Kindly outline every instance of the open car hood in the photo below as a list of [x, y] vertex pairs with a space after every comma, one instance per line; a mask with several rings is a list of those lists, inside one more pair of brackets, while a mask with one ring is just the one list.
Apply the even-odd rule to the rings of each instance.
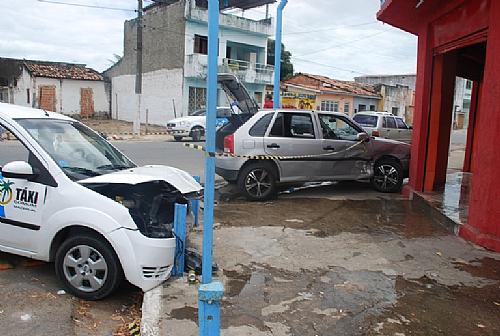
[[218, 82], [227, 95], [234, 101], [238, 103], [238, 107], [242, 112], [244, 114], [254, 114], [258, 112], [259, 108], [258, 104], [252, 96], [249, 93], [242, 83], [238, 79], [234, 74], [218, 74]]
[[164, 181], [179, 190], [183, 194], [188, 194], [202, 191], [201, 185], [190, 175], [184, 171], [176, 168], [160, 165], [148, 165], [141, 167], [133, 168], [94, 177], [78, 181], [81, 184], [99, 184], [103, 183], [136, 185], [142, 183], [154, 181]]

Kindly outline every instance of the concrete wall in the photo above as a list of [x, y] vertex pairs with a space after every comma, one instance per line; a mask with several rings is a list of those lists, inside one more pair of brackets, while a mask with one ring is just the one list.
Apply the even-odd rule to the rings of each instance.
[[354, 113], [360, 112], [359, 107], [359, 105], [366, 105], [366, 111], [370, 111], [370, 105], [374, 105], [376, 111], [379, 104], [380, 99], [373, 98], [355, 97], [353, 102], [354, 106]]
[[[168, 70], [164, 69], [143, 74], [143, 92], [141, 104], [141, 122], [146, 122], [146, 109], [148, 112], [148, 122], [153, 124], [166, 125], [167, 121], [174, 118], [174, 109], [173, 105], [174, 101], [178, 116], [183, 109], [183, 76], [182, 69], [176, 69]], [[124, 75], [112, 78], [113, 95], [112, 98], [112, 118], [127, 121], [134, 121], [137, 109], [137, 100], [134, 92], [135, 82], [135, 75]]]
[[[185, 26], [184, 11], [185, 1], [181, 0], [168, 6], [157, 6], [152, 8], [144, 13], [143, 20], [144, 27], [143, 32], [143, 72], [147, 73], [163, 69], [169, 70], [183, 67], [184, 63], [184, 38]], [[124, 52], [122, 60], [112, 67], [105, 71], [105, 77], [109, 78], [122, 75], [131, 75], [136, 73], [137, 21], [134, 19], [124, 22]]]
[[408, 75], [392, 75], [370, 76], [365, 76], [355, 77], [355, 81], [359, 83], [371, 84], [372, 85], [383, 84], [393, 86], [400, 85], [407, 86], [413, 90], [415, 90], [416, 82], [416, 75], [410, 74]]
[[379, 85], [377, 86], [383, 98], [380, 102], [379, 106], [379, 110], [391, 113], [393, 108], [397, 108], [398, 112], [394, 114], [404, 118], [411, 125], [413, 118], [414, 92], [415, 91], [405, 86], [399, 86]]

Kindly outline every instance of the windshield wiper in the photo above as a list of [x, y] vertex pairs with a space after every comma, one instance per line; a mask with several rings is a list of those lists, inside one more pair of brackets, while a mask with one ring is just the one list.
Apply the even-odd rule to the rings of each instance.
[[85, 168], [81, 167], [61, 167], [64, 169], [73, 172], [89, 176], [100, 176], [101, 174], [97, 172], [90, 169]]
[[114, 169], [121, 170], [126, 169], [133, 168], [132, 166], [124, 165], [120, 165], [106, 164], [108, 165], [103, 165], [96, 167], [96, 169], [101, 170], [116, 170]]

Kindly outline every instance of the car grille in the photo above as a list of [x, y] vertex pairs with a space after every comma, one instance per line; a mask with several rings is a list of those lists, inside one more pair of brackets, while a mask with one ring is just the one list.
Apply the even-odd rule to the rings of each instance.
[[177, 125], [174, 123], [167, 123], [167, 127], [174, 127]]
[[158, 279], [165, 278], [169, 276], [172, 269], [172, 266], [163, 266], [161, 267], [142, 267], [143, 277], [147, 279]]

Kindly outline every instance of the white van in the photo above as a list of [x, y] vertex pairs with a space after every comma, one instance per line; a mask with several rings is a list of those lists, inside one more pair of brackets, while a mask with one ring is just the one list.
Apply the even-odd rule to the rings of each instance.
[[55, 262], [56, 273], [69, 292], [83, 299], [94, 300], [107, 296], [119, 285], [123, 277], [146, 292], [169, 278], [174, 261], [176, 240], [172, 228], [175, 202], [187, 203], [189, 198], [199, 196], [202, 188], [190, 175], [179, 169], [163, 166], [150, 166], [138, 167], [128, 158], [98, 134], [79, 122], [66, 116], [41, 110], [0, 103], [0, 126], [12, 134], [16, 140], [0, 142], [0, 250], [40, 260]]

